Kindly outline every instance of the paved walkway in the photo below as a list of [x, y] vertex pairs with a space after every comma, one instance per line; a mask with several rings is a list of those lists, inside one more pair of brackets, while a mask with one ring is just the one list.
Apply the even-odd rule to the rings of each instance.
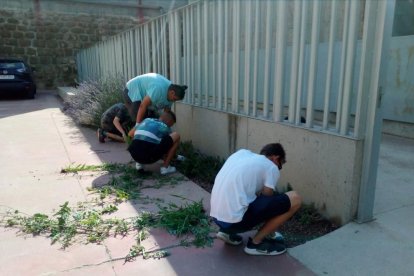
[[[60, 169], [70, 164], [99, 164], [103, 162], [127, 162], [131, 160], [123, 144], [115, 143], [98, 144], [94, 130], [77, 127], [60, 109], [61, 105], [58, 97], [52, 93], [38, 93], [35, 100], [0, 100], [0, 142], [1, 146], [0, 163], [0, 212], [12, 207], [28, 214], [39, 212], [50, 214], [67, 200], [72, 205], [90, 198], [87, 188], [98, 184], [105, 179], [102, 175], [86, 174], [79, 176], [61, 174]], [[135, 237], [115, 238], [106, 239], [102, 245], [88, 244], [75, 244], [63, 251], [58, 244], [51, 245], [50, 240], [44, 237], [25, 236], [17, 233], [15, 229], [0, 229], [0, 276], [35, 275], [240, 275], [315, 275], [289, 254], [273, 257], [254, 257], [245, 255], [242, 247], [225, 246], [221, 241], [216, 240], [213, 247], [202, 249], [177, 247], [170, 250], [171, 256], [158, 260], [138, 258], [135, 262], [111, 261], [119, 257], [126, 256], [130, 248], [135, 242]], [[209, 194], [190, 181], [184, 180], [173, 186], [167, 186], [160, 189], [146, 189], [146, 194], [151, 197], [159, 197], [167, 201], [178, 201], [170, 194], [177, 194], [192, 200], [204, 200], [205, 207], [208, 208]], [[146, 243], [147, 247], [153, 249], [175, 244], [175, 238], [161, 230], [154, 230]], [[117, 213], [122, 217], [136, 216], [142, 210], [152, 207], [142, 204], [123, 203]]]

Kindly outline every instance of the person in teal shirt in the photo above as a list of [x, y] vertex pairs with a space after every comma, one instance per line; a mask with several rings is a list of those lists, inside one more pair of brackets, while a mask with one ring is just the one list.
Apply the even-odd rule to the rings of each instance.
[[146, 118], [156, 118], [157, 116], [155, 111], [162, 109], [166, 110], [170, 110], [172, 103], [178, 100], [183, 100], [187, 86], [183, 85], [172, 84], [170, 80], [159, 74], [155, 73], [149, 73], [147, 74], [139, 75], [128, 81], [125, 88], [124, 93], [125, 104], [130, 114], [131, 118], [135, 119], [138, 124], [142, 122]]
[[151, 164], [161, 159], [164, 160], [163, 166], [159, 169], [162, 175], [176, 172], [176, 168], [170, 165], [171, 160], [175, 156], [180, 140], [180, 135], [176, 132], [172, 132], [171, 127], [176, 121], [176, 116], [172, 111], [168, 110], [163, 112], [159, 118], [160, 119], [148, 118], [144, 119], [141, 123], [136, 125], [129, 133], [129, 136], [134, 137], [128, 149], [133, 159], [137, 162], [136, 167], [139, 170], [143, 169], [143, 164]]

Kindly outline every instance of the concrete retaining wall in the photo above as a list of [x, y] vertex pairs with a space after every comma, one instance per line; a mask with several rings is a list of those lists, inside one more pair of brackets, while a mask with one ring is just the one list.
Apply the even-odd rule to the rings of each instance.
[[285, 148], [287, 156], [287, 163], [283, 169], [279, 187], [285, 190], [288, 183], [303, 196], [305, 203], [313, 203], [327, 217], [341, 224], [348, 222], [353, 219], [356, 213], [359, 192], [360, 174], [363, 141], [356, 140], [294, 127], [285, 124], [269, 122], [196, 107], [180, 103], [175, 103], [175, 110], [178, 120], [175, 128], [181, 134], [183, 141], [191, 140], [196, 148], [209, 155], [221, 156], [225, 158], [238, 149], [245, 148], [259, 152], [263, 145], [273, 142], [280, 142]]

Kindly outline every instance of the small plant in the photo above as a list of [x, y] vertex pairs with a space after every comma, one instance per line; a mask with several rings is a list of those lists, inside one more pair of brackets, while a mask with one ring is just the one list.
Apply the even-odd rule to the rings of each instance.
[[317, 223], [319, 221], [323, 219], [316, 209], [313, 204], [310, 205], [303, 205], [300, 209], [295, 215], [295, 218], [303, 225], [309, 225], [313, 223]]
[[224, 163], [224, 160], [218, 157], [213, 157], [205, 155], [196, 150], [193, 146], [191, 142], [185, 142], [180, 144], [178, 151], [178, 153], [185, 156], [186, 158], [184, 161], [177, 164], [177, 169], [182, 173], [191, 179], [197, 182], [207, 183], [211, 184], [214, 183], [215, 178], [218, 172], [221, 168]]

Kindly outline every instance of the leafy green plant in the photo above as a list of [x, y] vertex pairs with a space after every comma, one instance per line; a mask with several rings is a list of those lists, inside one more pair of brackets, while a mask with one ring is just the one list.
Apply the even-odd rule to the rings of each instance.
[[188, 203], [182, 206], [177, 206], [176, 204], [170, 203], [166, 206], [161, 206], [158, 215], [158, 221], [157, 225], [166, 229], [168, 232], [177, 236], [182, 236], [190, 234], [194, 236], [191, 244], [198, 247], [211, 246], [213, 238], [209, 235], [213, 230], [210, 225], [208, 220], [208, 216], [206, 215], [201, 201], [188, 204]]
[[198, 182], [210, 183], [214, 183], [214, 179], [224, 163], [224, 159], [217, 157], [213, 157], [205, 155], [196, 150], [193, 146], [191, 142], [184, 142], [179, 145], [178, 153], [186, 157], [185, 160], [176, 164], [179, 171], [188, 177]]

